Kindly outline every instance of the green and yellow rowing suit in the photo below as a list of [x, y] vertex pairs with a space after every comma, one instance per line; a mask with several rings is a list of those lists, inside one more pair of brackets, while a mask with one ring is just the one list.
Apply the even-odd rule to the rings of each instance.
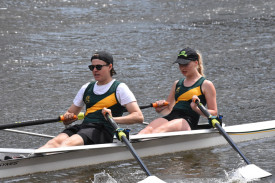
[[83, 123], [84, 124], [91, 124], [89, 123], [98, 124], [103, 124], [108, 131], [112, 134], [113, 134], [115, 130], [104, 117], [102, 113], [102, 109], [105, 107], [111, 110], [114, 117], [122, 116], [124, 108], [124, 107], [120, 105], [116, 96], [116, 92], [117, 88], [120, 83], [121, 82], [115, 81], [114, 82], [110, 88], [107, 92], [101, 95], [98, 95], [93, 92], [93, 87], [94, 89], [95, 82], [91, 82], [87, 87], [85, 91], [83, 96], [83, 100], [86, 105], [86, 110], [85, 117]]
[[171, 112], [171, 113], [164, 117], [166, 119], [170, 121], [171, 120], [180, 118], [184, 118], [189, 124], [191, 128], [192, 129], [196, 129], [200, 116], [199, 114], [192, 110], [191, 106], [190, 105], [192, 101], [192, 97], [196, 95], [198, 96], [202, 104], [204, 105], [206, 104], [206, 100], [201, 87], [205, 79], [204, 77], [201, 77], [196, 83], [189, 87], [185, 87], [184, 84], [184, 78], [180, 79], [176, 85], [175, 94], [175, 99], [176, 103]]

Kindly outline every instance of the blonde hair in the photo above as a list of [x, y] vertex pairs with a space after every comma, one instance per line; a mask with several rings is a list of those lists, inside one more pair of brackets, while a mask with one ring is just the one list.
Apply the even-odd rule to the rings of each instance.
[[204, 73], [204, 69], [202, 56], [200, 52], [198, 51], [196, 51], [198, 55], [198, 68], [197, 69], [199, 73], [203, 76], [205, 76]]

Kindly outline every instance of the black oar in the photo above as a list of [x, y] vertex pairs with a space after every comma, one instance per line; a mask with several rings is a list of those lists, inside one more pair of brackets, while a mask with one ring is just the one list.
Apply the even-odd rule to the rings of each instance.
[[151, 175], [150, 171], [148, 170], [146, 166], [137, 154], [135, 150], [127, 138], [127, 136], [123, 130], [118, 130], [120, 129], [116, 122], [115, 122], [111, 116], [110, 116], [107, 112], [106, 117], [108, 121], [112, 126], [118, 132], [118, 136], [119, 140], [120, 140], [125, 143], [125, 144], [130, 151], [131, 153], [140, 165], [141, 167], [147, 175], [148, 177], [149, 175], [148, 179], [146, 179], [140, 182], [153, 182], [160, 183], [164, 182], [156, 177]]
[[[17, 122], [10, 124], [8, 124], [0, 125], [0, 130], [11, 128], [23, 127], [24, 126], [38, 125], [48, 123], [50, 123], [62, 121], [64, 120], [63, 116], [59, 116], [59, 117], [51, 119], [46, 119], [34, 120], [22, 122]], [[79, 115], [74, 117], [75, 119], [79, 119], [79, 120], [84, 118], [84, 113], [80, 112], [82, 113], [77, 114]]]
[[[141, 106], [139, 106], [140, 109], [144, 109], [152, 107], [156, 108], [157, 106], [158, 108], [158, 104], [156, 103], [150, 103], [152, 104]], [[164, 102], [163, 106], [167, 106], [169, 103], [168, 102]], [[127, 110], [125, 107], [124, 112], [127, 112]]]
[[244, 155], [236, 145], [230, 137], [221, 126], [218, 120], [214, 118], [212, 118], [212, 116], [204, 106], [197, 100], [195, 102], [200, 110], [201, 110], [206, 117], [211, 120], [212, 126], [217, 128], [218, 130], [227, 141], [232, 147], [243, 159], [247, 164], [247, 166], [240, 169], [240, 173], [244, 178], [249, 180], [262, 178], [267, 177], [273, 175], [263, 170], [255, 165], [250, 163], [250, 162]]

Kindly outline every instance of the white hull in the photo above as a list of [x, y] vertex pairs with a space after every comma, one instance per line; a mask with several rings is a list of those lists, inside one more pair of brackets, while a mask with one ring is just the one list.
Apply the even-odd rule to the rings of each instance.
[[[132, 155], [123, 143], [119, 142], [115, 143], [95, 145], [48, 149], [42, 150], [25, 150], [28, 151], [34, 151], [33, 153], [41, 156], [20, 159], [16, 159], [4, 161], [0, 161], [0, 178], [22, 175], [40, 172], [52, 171], [76, 167], [123, 160], [133, 159]], [[227, 144], [227, 141], [214, 129], [203, 129], [205, 130], [186, 131], [144, 135], [134, 135], [130, 137], [133, 146], [140, 157], [152, 156], [189, 150], [209, 147]], [[275, 120], [271, 121], [261, 122], [242, 125], [229, 126], [224, 128], [234, 142], [239, 142], [262, 138], [275, 136]], [[0, 152], [10, 152], [13, 150], [2, 148]], [[43, 155], [43, 153], [48, 153], [53, 152], [56, 154], [48, 155]], [[19, 149], [12, 149], [15, 150], [21, 150]]]

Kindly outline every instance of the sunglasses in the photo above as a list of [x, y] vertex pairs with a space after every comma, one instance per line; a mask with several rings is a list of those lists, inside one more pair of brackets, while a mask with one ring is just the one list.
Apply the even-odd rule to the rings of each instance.
[[90, 65], [88, 66], [91, 71], [95, 70], [93, 69], [96, 68], [97, 70], [101, 70], [103, 66], [109, 66], [107, 65]]

